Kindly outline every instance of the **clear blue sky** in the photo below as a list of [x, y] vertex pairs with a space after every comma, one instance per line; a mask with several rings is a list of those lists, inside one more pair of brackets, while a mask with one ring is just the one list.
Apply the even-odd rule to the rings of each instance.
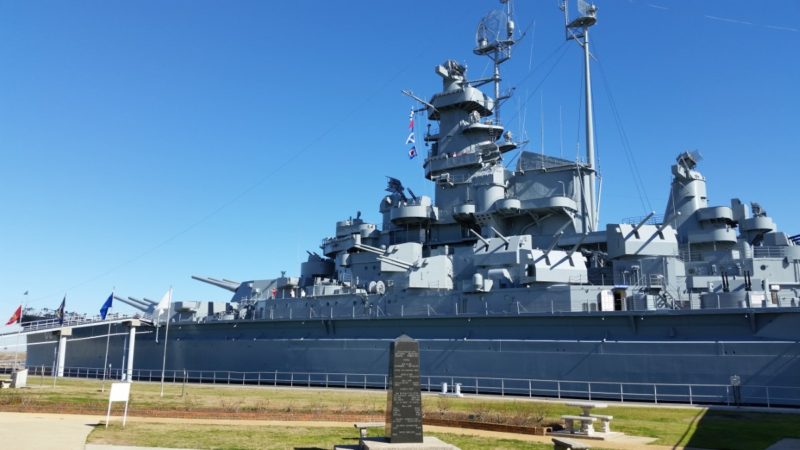
[[[486, 61], [472, 54], [475, 27], [482, 16], [499, 5], [496, 1], [292, 2], [232, 1], [0, 1], [0, 202], [0, 314], [10, 315], [27, 289], [31, 306], [55, 308], [67, 292], [67, 310], [95, 313], [113, 287], [119, 295], [158, 298], [172, 285], [177, 300], [228, 299], [227, 292], [190, 280], [192, 273], [241, 280], [297, 274], [306, 249], [316, 250], [322, 238], [333, 234], [335, 221], [362, 211], [367, 220], [379, 221], [378, 208], [388, 174], [397, 177], [419, 194], [433, 191], [422, 176], [422, 157], [409, 162], [404, 143], [410, 100], [399, 93], [405, 88], [427, 98], [441, 87], [432, 67], [450, 57], [466, 63], [472, 79], [488, 73]], [[730, 197], [759, 201], [787, 233], [800, 233], [800, 213], [796, 207], [800, 81], [800, 1], [641, 1], [599, 0], [599, 23], [591, 30], [598, 61], [594, 70], [599, 158], [603, 179], [602, 223], [664, 209], [673, 158], [684, 149], [700, 149], [712, 204], [728, 205]], [[531, 150], [540, 151], [543, 128], [545, 153], [573, 158], [579, 133], [580, 51], [573, 42], [561, 48], [564, 37], [557, 1], [517, 1], [517, 24], [530, 31], [504, 68], [505, 86], [518, 89], [501, 114], [516, 136], [528, 135]], [[642, 177], [650, 207], [637, 191], [608, 103], [613, 97]]]

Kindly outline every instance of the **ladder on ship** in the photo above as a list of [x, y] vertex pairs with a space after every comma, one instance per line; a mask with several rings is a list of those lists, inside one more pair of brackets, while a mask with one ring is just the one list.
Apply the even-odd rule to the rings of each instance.
[[646, 284], [642, 283], [643, 279], [637, 277], [637, 282], [634, 288], [638, 291], [649, 295], [653, 295], [656, 297], [656, 301], [655, 305], [656, 309], [681, 309], [680, 305], [676, 298], [671, 294], [667, 288], [664, 276], [660, 274], [653, 274], [644, 277]]

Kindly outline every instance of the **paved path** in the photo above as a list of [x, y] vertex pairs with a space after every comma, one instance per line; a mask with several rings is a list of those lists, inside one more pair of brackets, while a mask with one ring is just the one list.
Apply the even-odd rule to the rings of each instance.
[[25, 450], [83, 450], [88, 435], [101, 418], [97, 416], [43, 414], [35, 413], [18, 413], [0, 412], [0, 442], [3, 448]]

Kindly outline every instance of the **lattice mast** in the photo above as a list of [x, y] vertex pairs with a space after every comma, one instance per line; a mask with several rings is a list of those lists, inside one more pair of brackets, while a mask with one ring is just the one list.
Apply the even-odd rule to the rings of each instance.
[[500, 89], [501, 78], [500, 73], [500, 65], [511, 58], [511, 48], [516, 44], [515, 35], [515, 23], [513, 19], [513, 6], [511, 0], [499, 0], [505, 7], [492, 12], [482, 19], [476, 32], [476, 47], [473, 51], [476, 55], [487, 56], [493, 61], [494, 70], [491, 78], [484, 80], [476, 80], [471, 83], [475, 86], [479, 86], [486, 81], [494, 82], [494, 90], [495, 106], [493, 112], [496, 120], [499, 124], [499, 111], [502, 101], [510, 97], [510, 95], [501, 96]]

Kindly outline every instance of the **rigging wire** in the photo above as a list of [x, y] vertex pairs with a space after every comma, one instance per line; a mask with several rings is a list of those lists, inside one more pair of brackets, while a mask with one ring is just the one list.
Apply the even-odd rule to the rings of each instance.
[[[527, 104], [523, 105], [522, 98], [518, 98], [518, 106], [519, 104], [518, 112], [521, 116], [520, 121], [520, 132], [522, 136], [522, 141], [528, 141], [528, 134], [526, 126], [527, 120]], [[529, 56], [528, 73], [530, 73], [533, 69], [535, 42], [536, 24], [535, 19], [530, 26], [532, 27], [530, 43]], [[529, 94], [526, 88], [525, 97]]]
[[[567, 52], [566, 51], [565, 43], [562, 43], [556, 50], [562, 50], [557, 59], [553, 63], [540, 81], [526, 97], [523, 103], [524, 107], [538, 91], [553, 72]], [[544, 65], [544, 62], [548, 60], [552, 56], [556, 54], [556, 52], [554, 52], [543, 61], [534, 71], [523, 77], [523, 80], [527, 80], [534, 72]], [[511, 123], [516, 118], [516, 114], [507, 120]], [[519, 83], [525, 82], [523, 81]]]
[[[532, 75], [545, 66], [547, 62], [557, 55], [561, 49], [561, 52], [540, 81], [530, 93], [526, 88], [526, 94], [524, 99], [521, 104], [521, 108], [507, 119], [507, 123], [512, 123], [519, 115], [521, 110], [527, 112], [528, 103], [535, 94], [542, 86], [552, 73], [566, 53], [566, 40], [558, 46], [531, 71], [530, 71], [515, 85], [518, 87], [525, 82], [530, 79]], [[512, 161], [518, 157], [524, 147], [523, 145], [511, 160]], [[525, 131], [525, 140], [527, 143], [527, 134]], [[510, 161], [506, 166], [507, 168], [510, 164]]]
[[[560, 50], [564, 49], [568, 41], [564, 41], [558, 46], [539, 63], [533, 70], [529, 70], [529, 72], [513, 85], [518, 88], [530, 79], [533, 75], [547, 64], [553, 57], [557, 55]], [[557, 59], [561, 60], [561, 56]]]
[[[646, 191], [644, 182], [641, 175], [631, 144], [622, 122], [621, 116], [617, 107], [610, 85], [602, 64], [598, 57], [597, 63], [609, 102], [622, 145], [626, 159], [628, 163], [637, 192], [644, 211], [646, 213], [653, 210], [651, 203]], [[597, 51], [597, 44], [595, 43], [595, 51]]]

